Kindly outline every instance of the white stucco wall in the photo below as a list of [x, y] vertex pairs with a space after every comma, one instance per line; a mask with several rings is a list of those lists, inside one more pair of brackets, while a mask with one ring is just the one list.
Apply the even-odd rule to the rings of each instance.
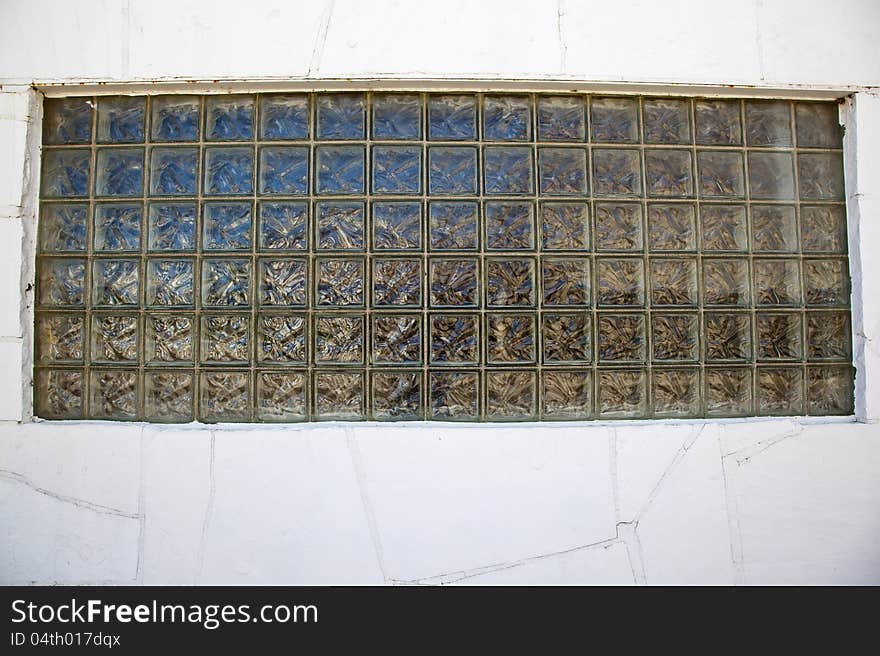
[[[535, 583], [880, 583], [880, 266], [873, 254], [880, 251], [880, 77], [880, 5], [873, 0], [819, 0], [551, 2], [538, 1], [356, 2], [137, 0], [0, 0], [0, 397], [0, 583]], [[844, 112], [858, 418], [454, 426], [441, 424], [170, 427], [92, 422], [35, 422], [30, 420], [31, 291], [41, 93], [149, 92], [159, 80], [189, 90], [418, 84], [613, 89], [848, 98]]]

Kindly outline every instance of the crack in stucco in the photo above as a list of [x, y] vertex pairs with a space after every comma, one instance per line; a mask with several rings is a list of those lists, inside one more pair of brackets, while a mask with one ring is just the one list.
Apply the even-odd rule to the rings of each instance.
[[802, 425], [798, 425], [794, 430], [775, 436], [765, 439], [741, 449], [722, 454], [722, 464], [725, 459], [730, 458], [734, 458], [738, 466], [742, 466], [749, 463], [754, 457], [783, 442], [791, 438], [801, 435], [806, 428]]
[[145, 481], [144, 471], [145, 467], [145, 435], [147, 427], [145, 424], [140, 430], [139, 479], [138, 508], [139, 522], [138, 546], [135, 581], [139, 584], [143, 582], [143, 574], [145, 550], [146, 520], [146, 497], [144, 481]]
[[355, 482], [357, 486], [371, 542], [373, 546], [378, 566], [384, 582], [388, 583], [394, 581], [388, 576], [384, 561], [384, 553], [377, 521], [366, 487], [366, 477], [364, 473], [362, 459], [353, 430], [346, 426], [345, 431], [346, 442], [355, 477]]
[[556, 14], [557, 32], [560, 50], [560, 58], [561, 72], [565, 72], [567, 65], [567, 44], [564, 26], [564, 19], [566, 11], [565, 4], [565, 0], [557, 0], [557, 10]]
[[213, 512], [216, 489], [215, 472], [215, 446], [216, 438], [215, 431], [211, 430], [210, 435], [209, 483], [209, 492], [200, 540], [198, 556], [198, 568], [196, 574], [196, 584], [201, 583], [204, 571], [204, 567], [207, 547], [208, 532]]
[[334, 7], [334, 0], [329, 0], [326, 4], [320, 19], [320, 24], [316, 36], [306, 76], [306, 78], [319, 71], [320, 66], [326, 44]]
[[745, 579], [743, 545], [737, 494], [734, 481], [728, 474], [722, 441], [719, 436], [718, 441], [722, 473], [722, 479], [729, 536], [729, 543], [734, 574], [734, 583], [739, 584], [745, 584]]

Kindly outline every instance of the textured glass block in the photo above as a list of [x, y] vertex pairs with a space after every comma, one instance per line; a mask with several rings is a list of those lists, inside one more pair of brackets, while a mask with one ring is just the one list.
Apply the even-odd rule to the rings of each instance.
[[360, 259], [352, 259], [324, 258], [318, 260], [316, 264], [317, 304], [323, 306], [364, 306], [364, 261]]
[[586, 105], [583, 97], [575, 96], [540, 96], [537, 101], [538, 125], [538, 141], [560, 141], [581, 142], [585, 141], [586, 131], [585, 111]]
[[259, 296], [260, 304], [264, 306], [305, 306], [307, 301], [308, 286], [307, 281], [307, 259], [261, 259], [259, 263]]
[[845, 210], [843, 206], [832, 206], [828, 205], [812, 206], [801, 205], [801, 241], [802, 249], [806, 252], [821, 252], [842, 253], [846, 251], [847, 242]]
[[200, 379], [200, 403], [199, 420], [208, 423], [246, 421], [250, 420], [250, 387], [249, 374], [245, 372], [202, 371]]
[[797, 252], [798, 246], [795, 210], [794, 206], [771, 205], [767, 206], [751, 205], [752, 249], [757, 252]]
[[798, 153], [798, 170], [799, 198], [805, 200], [844, 200], [844, 184], [842, 155], [838, 153]]
[[419, 194], [421, 187], [421, 146], [375, 146], [372, 150], [372, 187], [373, 193], [382, 194]]
[[179, 203], [150, 203], [149, 209], [148, 248], [153, 251], [195, 251], [196, 237], [195, 231], [196, 219], [196, 204], [189, 202]]
[[430, 227], [430, 246], [432, 250], [476, 250], [478, 246], [478, 230], [479, 216], [478, 205], [474, 202], [463, 202], [433, 202], [429, 203]]
[[649, 196], [662, 197], [689, 197], [694, 195], [694, 189], [692, 169], [693, 169], [692, 159], [690, 151], [666, 149], [659, 150], [647, 149], [645, 153], [645, 159], [647, 192]]
[[446, 147], [434, 146], [428, 149], [429, 167], [429, 194], [434, 195], [476, 195], [478, 186], [477, 179], [477, 149], [470, 147]]
[[646, 143], [672, 144], [685, 144], [691, 142], [690, 100], [658, 98], [656, 99], [645, 99], [643, 103], [645, 140]]
[[536, 330], [534, 315], [518, 314], [486, 314], [486, 358], [489, 363], [535, 362]]
[[308, 241], [307, 237], [309, 212], [307, 202], [260, 202], [258, 211], [259, 219], [259, 248], [270, 250], [294, 250], [299, 251], [307, 249]]
[[364, 194], [365, 166], [365, 159], [364, 148], [357, 146], [322, 146], [316, 148], [316, 168], [317, 180], [316, 189], [318, 194], [332, 195], [343, 194]]
[[138, 376], [136, 371], [105, 370], [101, 371], [92, 370], [90, 378], [90, 395], [89, 412], [90, 416], [99, 419], [128, 420], [137, 419], [138, 415]]
[[365, 103], [363, 94], [324, 94], [317, 96], [317, 138], [322, 140], [361, 139], [365, 138]]
[[421, 132], [421, 98], [417, 95], [378, 95], [373, 98], [372, 106], [373, 138], [383, 140], [416, 140], [420, 138]]
[[85, 271], [85, 263], [83, 259], [61, 258], [43, 258], [38, 262], [39, 290], [38, 296], [40, 304], [50, 306], [80, 306], [84, 303]]
[[202, 315], [200, 329], [201, 347], [201, 361], [205, 363], [240, 364], [247, 363], [250, 359], [251, 328], [249, 315]]
[[151, 141], [163, 142], [199, 141], [200, 105], [200, 98], [196, 96], [158, 96], [152, 98], [151, 103], [152, 112], [151, 131]]
[[80, 314], [50, 314], [38, 316], [36, 332], [37, 360], [42, 363], [71, 362], [82, 362], [84, 352], [84, 317]]
[[535, 304], [535, 270], [534, 261], [530, 259], [486, 258], [486, 304], [490, 307], [519, 306], [529, 306]]
[[67, 149], [63, 150], [46, 150], [42, 155], [41, 195], [45, 198], [83, 197], [89, 195], [90, 169], [90, 151], [86, 149]]
[[704, 328], [703, 339], [705, 343], [705, 349], [706, 359], [712, 361], [746, 361], [751, 359], [751, 324], [750, 315], [743, 313], [715, 313], [705, 312], [704, 317]]
[[693, 251], [696, 247], [695, 209], [693, 205], [685, 204], [648, 204], [649, 243], [651, 251]]
[[315, 338], [314, 351], [314, 359], [317, 364], [358, 364], [364, 362], [364, 316], [326, 316], [322, 315], [315, 318], [314, 331]]
[[260, 110], [260, 135], [263, 140], [296, 140], [307, 139], [309, 135], [310, 114], [309, 109], [309, 97], [303, 93], [292, 95], [265, 95], [261, 97]]
[[109, 306], [122, 305], [137, 305], [139, 300], [140, 267], [138, 260], [108, 259], [92, 261], [92, 304]]
[[81, 252], [86, 250], [87, 228], [89, 209], [87, 204], [58, 203], [42, 204], [39, 225], [39, 245], [42, 252]]
[[598, 317], [598, 338], [597, 342], [598, 356], [600, 362], [626, 363], [631, 362], [644, 362], [646, 358], [646, 336], [645, 317], [640, 314], [603, 314]]
[[652, 374], [652, 389], [653, 413], [655, 417], [694, 417], [700, 414], [700, 397], [699, 393], [700, 377], [698, 369], [653, 369]]
[[485, 96], [483, 104], [483, 139], [490, 141], [527, 141], [531, 139], [531, 103], [528, 96]]
[[421, 260], [415, 259], [373, 259], [373, 305], [378, 306], [419, 306], [421, 302]]
[[252, 96], [207, 96], [205, 100], [206, 106], [206, 119], [205, 138], [209, 141], [237, 141], [253, 139], [254, 131], [254, 100]]
[[640, 155], [638, 150], [620, 149], [594, 149], [592, 153], [593, 169], [594, 193], [598, 195], [618, 195], [637, 196], [642, 194]]
[[744, 259], [703, 259], [703, 302], [707, 305], [747, 306], [750, 298], [749, 291], [748, 262]]
[[638, 105], [638, 100], [631, 98], [592, 98], [591, 103], [591, 124], [592, 140], [596, 142], [635, 143], [639, 142]]
[[250, 250], [251, 246], [252, 212], [251, 202], [234, 202], [232, 203], [205, 203], [203, 207], [203, 236], [202, 249], [207, 250]]
[[174, 371], [158, 371], [145, 373], [145, 419], [152, 422], [187, 423], [193, 420], [194, 382], [194, 376], [192, 372]]
[[432, 419], [445, 421], [464, 420], [477, 420], [479, 413], [479, 375], [475, 372], [430, 372], [429, 398], [430, 414]]
[[477, 364], [479, 360], [479, 316], [474, 314], [462, 314], [436, 315], [430, 316], [430, 357], [432, 364]]
[[51, 419], [75, 419], [83, 417], [83, 373], [79, 370], [44, 370], [37, 371], [34, 399], [37, 413], [40, 417]]
[[769, 101], [755, 100], [745, 102], [747, 145], [754, 146], [792, 147], [791, 115], [790, 103], [786, 101]]
[[818, 306], [846, 306], [849, 302], [849, 278], [846, 261], [841, 259], [827, 260], [811, 260], [803, 261], [805, 301], [807, 305]]
[[326, 202], [317, 204], [317, 247], [322, 250], [362, 250], [364, 246], [365, 217], [364, 204], [360, 202], [346, 202], [332, 203]]
[[583, 313], [544, 313], [542, 317], [542, 351], [544, 364], [568, 364], [590, 362], [592, 353], [592, 321], [590, 315]]
[[596, 264], [597, 274], [597, 303], [601, 306], [635, 306], [644, 304], [644, 273], [642, 259], [598, 259]]
[[766, 152], [749, 152], [749, 191], [752, 199], [794, 199], [794, 180], [792, 154], [788, 153]]
[[250, 294], [251, 263], [248, 259], [206, 259], [201, 262], [202, 278], [202, 304], [210, 306], [246, 306], [250, 304], [251, 292]]
[[842, 144], [842, 131], [839, 122], [839, 115], [838, 104], [833, 102], [818, 103], [802, 102], [796, 102], [795, 107], [797, 130], [797, 144], [799, 148], [840, 148]]
[[305, 315], [293, 314], [264, 314], [257, 317], [257, 361], [263, 363], [272, 363], [285, 364], [296, 363], [305, 364], [307, 359], [306, 330], [307, 319]]
[[695, 314], [652, 314], [652, 357], [655, 362], [694, 361], [699, 360], [699, 343], [698, 339], [699, 323]]
[[318, 372], [314, 373], [314, 410], [317, 420], [353, 420], [362, 419], [364, 415], [364, 400], [363, 373]]
[[194, 302], [194, 262], [189, 259], [150, 259], [147, 263], [147, 275], [146, 304], [151, 305], [174, 306], [191, 306]]
[[801, 289], [798, 262], [794, 260], [754, 260], [755, 289], [755, 304], [760, 305], [787, 305], [792, 306], [799, 305], [801, 301]]
[[421, 317], [417, 315], [374, 315], [372, 329], [372, 360], [374, 364], [418, 364], [421, 360]]
[[705, 396], [706, 408], [708, 416], [731, 417], [748, 415], [752, 413], [752, 373], [750, 369], [742, 368], [707, 368], [705, 372]]
[[486, 413], [488, 421], [499, 421], [510, 420], [521, 421], [533, 419], [536, 413], [536, 374], [532, 371], [523, 371], [489, 371], [485, 372], [486, 382]]
[[252, 147], [237, 146], [235, 147], [205, 147], [204, 193], [210, 195], [247, 195], [253, 193], [254, 152]]
[[429, 97], [428, 112], [429, 138], [433, 140], [474, 140], [476, 136], [476, 101], [473, 96], [459, 95], [447, 95]]
[[478, 268], [477, 260], [472, 258], [431, 259], [429, 280], [430, 288], [430, 304], [435, 307], [452, 306], [477, 306], [479, 302], [478, 278], [477, 274]]
[[263, 421], [289, 422], [304, 421], [307, 417], [306, 392], [306, 382], [307, 378], [305, 372], [259, 372], [257, 379], [257, 392], [256, 409], [257, 419]]
[[156, 147], [151, 150], [150, 171], [150, 194], [159, 196], [172, 195], [197, 195], [197, 170], [199, 153], [198, 148], [180, 147]]
[[853, 414], [853, 376], [852, 367], [848, 366], [838, 367], [811, 367], [807, 369], [808, 403], [808, 415], [846, 415]]
[[96, 196], [143, 196], [143, 184], [144, 150], [139, 148], [123, 149], [116, 148], [112, 149], [105, 148], [97, 150], [96, 169]]
[[547, 419], [588, 419], [592, 414], [592, 374], [588, 371], [543, 371], [541, 375], [542, 393], [542, 418]]
[[599, 370], [598, 377], [598, 407], [599, 415], [604, 418], [639, 418], [647, 415], [647, 376], [644, 371], [624, 370]]
[[485, 193], [502, 195], [506, 194], [517, 195], [534, 193], [532, 154], [532, 149], [528, 147], [491, 147], [484, 147], [484, 169]]
[[696, 261], [691, 259], [654, 259], [650, 262], [651, 282], [651, 301], [654, 306], [693, 306], [697, 304], [697, 280]]
[[801, 315], [797, 313], [771, 313], [757, 312], [756, 317], [756, 343], [757, 359], [762, 360], [799, 360], [802, 356], [802, 328]]
[[422, 419], [424, 414], [421, 399], [421, 374], [409, 372], [372, 372], [372, 415], [375, 420], [409, 420]]
[[421, 249], [421, 204], [417, 202], [376, 202], [372, 206], [374, 236], [373, 245], [376, 250], [408, 250]]
[[193, 362], [194, 346], [194, 323], [191, 315], [172, 314], [174, 315], [148, 315], [145, 321], [146, 335], [145, 358], [148, 363], [161, 363], [165, 364], [180, 363], [189, 363]]
[[807, 359], [812, 360], [840, 360], [849, 361], [851, 356], [850, 317], [847, 312], [807, 312], [806, 320]]
[[746, 225], [746, 210], [744, 206], [728, 205], [713, 205], [701, 204], [700, 210], [702, 241], [702, 248], [707, 251], [746, 251], [748, 247], [748, 241]]
[[591, 302], [590, 295], [590, 267], [588, 258], [557, 258], [544, 258], [542, 262], [542, 284], [543, 298], [542, 302], [544, 306], [589, 306]]
[[259, 189], [261, 194], [304, 195], [308, 193], [309, 149], [305, 147], [276, 146], [260, 148], [260, 168]]
[[492, 250], [533, 249], [535, 244], [534, 229], [534, 206], [531, 202], [509, 201], [486, 202], [485, 209], [486, 241], [486, 248]]
[[44, 102], [43, 136], [42, 141], [44, 145], [70, 144], [89, 143], [91, 139], [92, 121], [95, 104], [90, 98], [46, 98]]
[[585, 149], [577, 148], [549, 148], [545, 147], [538, 150], [540, 193], [547, 196], [562, 195], [585, 195], [587, 191], [587, 158]]
[[562, 202], [545, 202], [540, 205], [543, 246], [544, 250], [584, 250], [590, 248], [590, 218], [589, 207], [588, 203]]
[[741, 110], [741, 100], [696, 100], [695, 105], [696, 143], [704, 145], [738, 145], [742, 143]]
[[744, 180], [743, 157], [741, 152], [723, 151], [698, 151], [697, 156], [700, 195], [707, 198], [740, 197], [744, 196], [745, 191]]
[[138, 316], [124, 315], [111, 315], [97, 314], [92, 316], [91, 339], [91, 360], [99, 362], [138, 362]]
[[643, 249], [642, 212], [642, 205], [634, 203], [596, 203], [596, 250], [639, 250]]
[[97, 108], [97, 142], [102, 143], [134, 143], [143, 142], [145, 134], [146, 98], [142, 97], [103, 97], [98, 99]]
[[803, 370], [799, 368], [758, 368], [757, 373], [757, 410], [759, 415], [796, 415], [803, 414], [804, 399], [803, 388]]
[[120, 203], [95, 205], [94, 240], [95, 249], [101, 251], [140, 251], [141, 227], [143, 219], [143, 209], [141, 204], [124, 204]]

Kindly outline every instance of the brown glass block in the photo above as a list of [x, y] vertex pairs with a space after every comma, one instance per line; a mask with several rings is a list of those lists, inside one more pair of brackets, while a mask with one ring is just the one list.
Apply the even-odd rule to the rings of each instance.
[[841, 253], [846, 252], [847, 242], [845, 208], [841, 206], [827, 205], [812, 206], [802, 205], [801, 210], [801, 239], [802, 247], [805, 252], [818, 252]]
[[797, 144], [799, 148], [840, 148], [842, 144], [842, 131], [839, 122], [838, 104], [834, 102], [796, 102], [795, 107], [797, 130]]
[[577, 195], [582, 196], [586, 194], [588, 185], [587, 170], [587, 150], [582, 148], [545, 148], [538, 148], [539, 178], [540, 194], [548, 196], [566, 196]]
[[200, 376], [200, 398], [199, 419], [205, 423], [249, 421], [251, 417], [250, 394], [250, 374], [245, 371], [203, 371]]
[[243, 259], [221, 259], [205, 259], [201, 261], [202, 277], [202, 304], [206, 306], [246, 306], [250, 304], [251, 294], [251, 261]]
[[643, 246], [642, 223], [642, 205], [635, 203], [596, 203], [596, 249], [601, 250], [613, 250], [626, 251], [641, 250]]
[[495, 258], [487, 258], [485, 262], [486, 266], [486, 304], [490, 307], [521, 306], [531, 306], [535, 304], [535, 263], [533, 259]]
[[685, 144], [691, 141], [690, 101], [686, 99], [661, 98], [643, 100], [645, 143], [674, 144]]
[[308, 289], [307, 282], [307, 261], [303, 259], [262, 259], [259, 264], [259, 293], [260, 303], [264, 306], [306, 306]]
[[201, 361], [205, 363], [246, 364], [250, 359], [250, 341], [251, 334], [250, 317], [246, 315], [202, 315], [200, 329], [201, 337]]
[[429, 203], [430, 227], [430, 246], [432, 250], [474, 250], [478, 247], [479, 221], [478, 205], [474, 202], [456, 201], [434, 202]]
[[697, 282], [696, 261], [691, 259], [652, 259], [650, 263], [651, 279], [651, 301], [654, 306], [692, 306], [697, 304]]
[[639, 306], [644, 304], [644, 279], [643, 262], [639, 259], [608, 259], [597, 259], [597, 303], [601, 306]]
[[800, 360], [803, 354], [801, 333], [802, 329], [801, 313], [768, 313], [758, 312], [756, 316], [756, 334], [757, 356], [759, 360]]
[[798, 170], [799, 198], [803, 200], [844, 200], [844, 180], [842, 155], [838, 153], [811, 153], [799, 152], [798, 157]]
[[767, 152], [755, 152], [749, 152], [749, 192], [752, 199], [794, 199], [794, 183], [793, 162], [791, 153]]
[[435, 307], [477, 307], [479, 300], [478, 277], [478, 264], [476, 258], [450, 258], [446, 259], [432, 259], [430, 263], [430, 273], [429, 280], [431, 305]]
[[845, 259], [815, 260], [804, 260], [804, 287], [806, 304], [813, 306], [846, 306], [849, 302], [849, 277]]
[[651, 319], [652, 327], [652, 341], [653, 361], [658, 362], [669, 362], [692, 361], [699, 360], [699, 348], [698, 331], [699, 325], [696, 315], [688, 314], [653, 314]]
[[647, 385], [646, 381], [647, 377], [645, 370], [599, 370], [598, 377], [598, 410], [601, 418], [640, 418], [647, 416], [648, 406]]
[[590, 106], [592, 141], [597, 142], [622, 143], [635, 143], [639, 142], [638, 103], [637, 99], [624, 97], [616, 98], [600, 98], [591, 98]]
[[61, 362], [82, 362], [84, 353], [84, 316], [80, 314], [50, 314], [38, 316], [36, 341], [37, 345], [37, 359], [40, 363]]
[[742, 143], [742, 136], [740, 100], [706, 100], [695, 101], [696, 143], [704, 145], [738, 145]]
[[145, 359], [147, 363], [192, 363], [194, 355], [194, 338], [193, 319], [192, 315], [175, 315], [148, 315], [145, 319]]
[[421, 395], [421, 382], [422, 376], [420, 372], [377, 372], [372, 372], [372, 414], [374, 419], [381, 420], [415, 420], [424, 418]]
[[755, 288], [755, 300], [757, 305], [798, 306], [801, 302], [801, 291], [798, 260], [778, 259], [776, 260], [754, 260]]
[[263, 314], [257, 316], [257, 360], [262, 363], [295, 364], [305, 364], [307, 357], [306, 348], [306, 330], [307, 320], [305, 315], [299, 314]]
[[148, 371], [145, 375], [145, 419], [152, 422], [173, 423], [187, 423], [193, 420], [194, 414], [194, 375], [192, 371]]
[[706, 360], [711, 361], [747, 361], [751, 359], [751, 322], [750, 317], [747, 313], [708, 312], [704, 313], [704, 336]]
[[145, 304], [159, 306], [192, 306], [194, 302], [194, 274], [195, 268], [194, 261], [190, 259], [177, 258], [173, 259], [149, 259], [146, 268], [147, 279]]
[[138, 418], [138, 376], [136, 371], [120, 370], [92, 370], [90, 377], [90, 391], [89, 416], [97, 419], [134, 420]]
[[295, 422], [307, 420], [306, 388], [307, 374], [303, 372], [258, 372], [257, 380], [256, 416], [259, 421], [282, 422]]
[[550, 258], [543, 258], [542, 267], [543, 306], [590, 306], [590, 277], [589, 258]]
[[37, 371], [34, 400], [38, 416], [49, 419], [76, 419], [83, 417], [83, 375], [81, 370], [59, 369], [42, 369]]
[[488, 421], [503, 421], [507, 420], [522, 421], [534, 419], [536, 412], [536, 375], [534, 371], [525, 370], [515, 371], [489, 371], [485, 372], [486, 382], [486, 413]]
[[593, 190], [596, 195], [611, 196], [639, 196], [642, 192], [640, 154], [638, 150], [622, 149], [597, 149], [592, 150], [593, 176]]
[[807, 360], [838, 360], [849, 361], [851, 356], [850, 315], [846, 312], [806, 312], [806, 321]]
[[768, 252], [791, 253], [798, 251], [797, 228], [794, 207], [781, 205], [752, 205], [751, 213], [752, 247], [755, 252]]
[[543, 419], [566, 419], [573, 420], [590, 418], [592, 414], [593, 381], [591, 371], [543, 371], [541, 375], [541, 392], [542, 404], [541, 413]]
[[364, 419], [364, 405], [363, 372], [328, 372], [316, 371], [314, 375], [314, 412], [317, 420], [353, 420]]
[[527, 363], [535, 362], [536, 331], [534, 314], [486, 314], [486, 357], [488, 363], [512, 363], [516, 362]]
[[430, 372], [430, 404], [431, 419], [447, 421], [476, 421], [479, 417], [479, 374], [475, 372], [467, 372]]
[[137, 305], [139, 301], [140, 277], [140, 268], [138, 260], [120, 259], [101, 259], [92, 261], [92, 304], [99, 306], [130, 306]]
[[475, 314], [460, 314], [438, 315], [434, 314], [430, 318], [431, 363], [436, 364], [476, 364], [479, 360], [479, 316]]
[[582, 363], [591, 361], [592, 350], [592, 323], [590, 315], [586, 313], [547, 313], [542, 315], [542, 341], [543, 363], [548, 365]]
[[698, 151], [697, 156], [697, 165], [699, 177], [699, 187], [701, 198], [743, 198], [745, 190], [743, 156], [741, 152], [733, 151]]
[[744, 368], [706, 368], [705, 373], [705, 398], [707, 415], [713, 417], [734, 417], [752, 414], [752, 373], [750, 369]]
[[544, 250], [576, 250], [589, 249], [590, 219], [588, 203], [560, 202], [546, 202], [541, 204], [540, 209], [543, 245]]
[[538, 133], [538, 141], [584, 142], [586, 136], [585, 103], [583, 97], [575, 96], [540, 96], [537, 101]]
[[757, 146], [780, 147], [791, 147], [792, 143], [791, 114], [791, 107], [789, 101], [775, 101], [753, 100], [745, 102], [747, 144], [753, 147]]
[[652, 387], [653, 413], [655, 417], [695, 417], [700, 415], [700, 397], [699, 393], [700, 381], [699, 369], [652, 369]]
[[695, 210], [693, 205], [687, 204], [648, 204], [649, 243], [651, 251], [694, 251], [696, 244]]
[[646, 185], [648, 195], [656, 197], [689, 197], [694, 195], [693, 168], [691, 152], [687, 150], [657, 149], [645, 149]]
[[848, 415], [853, 414], [854, 401], [853, 378], [853, 370], [850, 365], [830, 367], [811, 367], [807, 368], [808, 404], [808, 415]]
[[759, 415], [798, 415], [803, 414], [804, 407], [803, 378], [803, 370], [798, 367], [769, 367], [757, 369], [757, 409]]
[[378, 364], [418, 364], [421, 360], [421, 317], [417, 315], [373, 315], [372, 320], [373, 363]]
[[326, 316], [322, 315], [315, 318], [314, 323], [315, 342], [314, 347], [314, 358], [316, 364], [362, 364], [364, 359], [364, 316]]
[[392, 306], [409, 307], [421, 305], [421, 261], [417, 259], [399, 259], [374, 259], [373, 264], [373, 305], [378, 306]]
[[703, 300], [706, 305], [746, 306], [749, 302], [748, 260], [743, 259], [703, 259]]
[[364, 306], [364, 259], [348, 259], [326, 258], [317, 260], [316, 265], [317, 304], [323, 306], [351, 307]]
[[91, 353], [91, 360], [97, 362], [138, 362], [138, 316], [126, 315], [112, 315], [94, 314], [92, 318], [91, 340], [92, 344]]
[[746, 227], [746, 210], [744, 206], [736, 205], [712, 205], [702, 204], [700, 209], [702, 240], [702, 248], [706, 251], [738, 251], [745, 252], [748, 248], [748, 235]]
[[644, 362], [646, 357], [646, 340], [645, 317], [641, 314], [603, 314], [598, 317], [598, 357], [600, 362], [626, 363], [637, 362]]
[[535, 244], [534, 213], [534, 207], [531, 202], [521, 201], [497, 201], [486, 203], [484, 216], [485, 224], [485, 245], [488, 250], [532, 250]]

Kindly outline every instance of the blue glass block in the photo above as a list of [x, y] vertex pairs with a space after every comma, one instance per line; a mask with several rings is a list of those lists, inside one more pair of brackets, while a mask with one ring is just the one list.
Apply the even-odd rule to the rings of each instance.
[[251, 194], [253, 190], [253, 149], [249, 147], [212, 147], [206, 148], [205, 162], [204, 189], [206, 194], [221, 195], [232, 195]]
[[585, 124], [585, 99], [581, 96], [562, 96], [558, 97], [538, 97], [538, 140], [543, 141], [555, 141], [584, 142], [586, 133]]
[[309, 148], [305, 147], [290, 147], [278, 146], [262, 148], [260, 152], [260, 193], [269, 194], [303, 195], [308, 193]]
[[54, 203], [42, 205], [39, 229], [40, 237], [40, 247], [42, 252], [73, 252], [86, 250], [86, 237], [89, 206], [85, 204]]
[[419, 249], [421, 245], [421, 204], [417, 202], [378, 202], [373, 204], [374, 248], [378, 250], [396, 250]]
[[151, 136], [153, 141], [177, 142], [182, 141], [198, 141], [199, 133], [200, 98], [196, 96], [167, 96], [163, 97], [154, 97], [151, 102], [152, 112]]
[[41, 196], [46, 197], [80, 197], [87, 196], [89, 191], [90, 150], [48, 150], [44, 151], [42, 162], [41, 187]]
[[40, 305], [61, 306], [81, 306], [84, 300], [85, 280], [85, 261], [81, 259], [61, 258], [44, 258], [39, 261], [38, 269], [39, 281], [38, 297]]
[[262, 202], [259, 206], [259, 247], [263, 249], [294, 250], [306, 250], [307, 244], [308, 204], [303, 202]]
[[91, 136], [94, 102], [89, 98], [65, 98], [61, 99], [45, 99], [44, 104], [43, 144], [63, 144], [86, 143], [90, 142]]
[[263, 96], [261, 100], [261, 108], [260, 133], [262, 139], [271, 140], [292, 140], [307, 139], [309, 135], [309, 104], [308, 95], [273, 95]]
[[421, 148], [406, 146], [375, 146], [373, 150], [373, 173], [372, 180], [374, 193], [405, 194], [417, 194], [420, 190], [421, 166]]
[[475, 195], [477, 191], [477, 149], [472, 147], [442, 147], [437, 146], [429, 148], [429, 194], [434, 195]]
[[532, 149], [527, 147], [505, 147], [486, 147], [484, 151], [484, 162], [485, 190], [487, 194], [533, 194], [532, 157]]
[[540, 148], [539, 153], [539, 173], [540, 193], [544, 195], [585, 195], [587, 191], [587, 158], [585, 149], [575, 148]]
[[130, 149], [108, 148], [98, 149], [96, 164], [96, 195], [101, 196], [143, 196], [143, 178], [144, 152], [142, 148]]
[[190, 148], [171, 147], [167, 148], [153, 148], [151, 152], [150, 179], [150, 194], [155, 195], [195, 195], [197, 191], [197, 168], [199, 152], [197, 148]]
[[132, 204], [114, 203], [112, 204], [97, 204], [95, 208], [94, 235], [95, 249], [103, 251], [138, 251], [140, 246], [143, 211], [141, 204]]
[[250, 292], [251, 264], [250, 260], [225, 258], [221, 259], [205, 259], [202, 263], [202, 278], [201, 291], [203, 304], [209, 306], [245, 306], [250, 304]]
[[136, 143], [143, 142], [145, 138], [146, 98], [141, 97], [98, 98], [97, 135], [97, 141], [101, 143]]
[[191, 306], [194, 302], [194, 262], [189, 259], [150, 259], [147, 265], [147, 296], [146, 301], [148, 305], [171, 306]]
[[486, 235], [486, 247], [495, 250], [520, 249], [533, 249], [535, 244], [534, 215], [533, 203], [510, 201], [486, 202], [485, 211]]
[[421, 132], [421, 103], [418, 95], [380, 95], [373, 98], [373, 138], [393, 140], [419, 139]]
[[317, 164], [317, 194], [364, 194], [365, 164], [365, 156], [363, 147], [351, 146], [325, 146], [316, 148]]
[[206, 141], [250, 140], [254, 137], [254, 100], [252, 96], [208, 96], [206, 100]]
[[488, 96], [484, 98], [483, 113], [483, 120], [484, 124], [483, 137], [486, 140], [513, 141], [528, 141], [531, 136], [531, 105], [528, 96]]
[[203, 213], [204, 228], [203, 233], [203, 250], [249, 250], [251, 246], [251, 235], [252, 215], [250, 203], [205, 203]]
[[92, 304], [97, 305], [107, 306], [130, 305], [138, 305], [140, 269], [138, 260], [100, 259], [92, 262]]
[[149, 249], [156, 251], [193, 251], [195, 247], [196, 203], [152, 203], [149, 208]]
[[434, 96], [429, 99], [429, 137], [433, 140], [474, 140], [476, 136], [476, 99], [472, 96], [453, 96]]
[[364, 246], [364, 204], [357, 202], [346, 202], [342, 203], [318, 203], [317, 208], [317, 244], [319, 249], [332, 250], [361, 250]]
[[478, 205], [473, 202], [431, 202], [429, 207], [430, 223], [430, 245], [432, 250], [475, 250], [478, 246], [477, 240], [478, 226]]
[[308, 277], [307, 273], [308, 263], [305, 258], [290, 259], [264, 259], [260, 261], [258, 285], [259, 301], [263, 306], [305, 306], [307, 302]]
[[317, 139], [363, 139], [365, 135], [365, 103], [363, 94], [332, 94], [318, 96], [317, 105]]

